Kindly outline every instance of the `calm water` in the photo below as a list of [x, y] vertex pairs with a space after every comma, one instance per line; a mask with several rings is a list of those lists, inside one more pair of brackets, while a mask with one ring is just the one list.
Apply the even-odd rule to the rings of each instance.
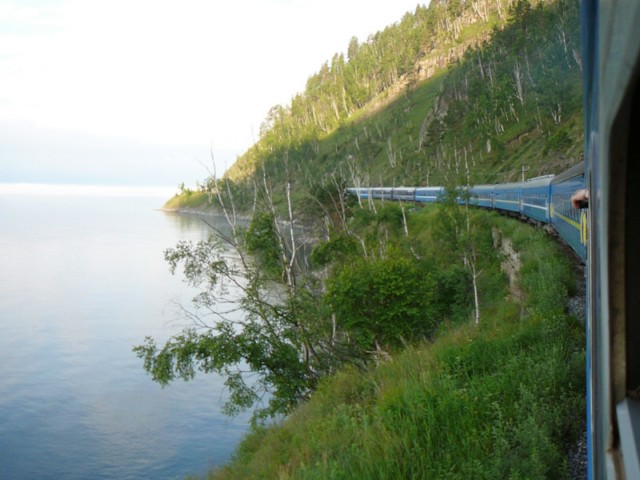
[[0, 479], [105, 479], [182, 478], [188, 474], [199, 474], [226, 461], [247, 428], [247, 418], [230, 419], [218, 413], [225, 396], [221, 378], [203, 375], [188, 383], [179, 382], [162, 389], [149, 379], [131, 348], [149, 335], [161, 340], [180, 331], [181, 322], [174, 301], [187, 302], [194, 294], [178, 276], [171, 276], [162, 251], [182, 239], [198, 240], [208, 234], [207, 227], [196, 218], [173, 215], [154, 210], [164, 202], [160, 197], [91, 196], [45, 196], [0, 194]]

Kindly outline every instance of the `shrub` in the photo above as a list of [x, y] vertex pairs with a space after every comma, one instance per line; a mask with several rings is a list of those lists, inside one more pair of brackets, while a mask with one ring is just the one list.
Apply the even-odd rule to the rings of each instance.
[[376, 343], [392, 346], [399, 346], [403, 340], [414, 338], [419, 335], [429, 335], [433, 330], [440, 315], [441, 306], [436, 303], [436, 286], [434, 274], [428, 266], [405, 257], [360, 261], [343, 269], [329, 282], [328, 291], [329, 301], [335, 312], [339, 322], [353, 337], [358, 345], [365, 349], [372, 349]]

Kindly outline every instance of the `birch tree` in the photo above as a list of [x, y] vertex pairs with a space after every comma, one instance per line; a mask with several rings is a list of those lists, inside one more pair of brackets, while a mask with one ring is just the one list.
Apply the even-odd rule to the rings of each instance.
[[226, 235], [212, 225], [213, 233], [209, 238], [196, 243], [183, 241], [164, 252], [172, 274], [181, 270], [185, 281], [199, 291], [189, 306], [182, 306], [182, 312], [191, 325], [161, 345], [149, 337], [134, 349], [152, 379], [163, 385], [178, 379], [191, 380], [197, 372], [219, 374], [224, 378], [229, 397], [222, 412], [232, 415], [254, 407], [254, 420], [290, 411], [298, 402], [307, 398], [321, 376], [332, 370], [342, 357], [335, 344], [331, 319], [323, 305], [322, 296], [317, 294], [312, 279], [298, 270], [296, 261], [300, 246], [295, 234], [290, 182], [285, 187], [285, 195], [288, 200], [287, 242], [279, 229], [280, 221], [273, 202], [271, 188], [265, 175], [262, 195], [267, 197], [267, 208], [257, 209], [247, 227], [239, 226], [232, 190], [225, 182], [218, 182], [218, 197], [220, 205], [231, 226], [231, 235]]

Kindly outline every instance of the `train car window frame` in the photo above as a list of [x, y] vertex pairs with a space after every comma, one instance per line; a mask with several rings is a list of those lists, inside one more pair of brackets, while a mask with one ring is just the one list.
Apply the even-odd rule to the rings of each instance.
[[617, 467], [623, 467], [626, 478], [640, 478], [640, 459], [638, 449], [640, 442], [640, 294], [638, 287], [640, 283], [640, 250], [638, 243], [640, 236], [640, 211], [634, 194], [640, 183], [640, 149], [635, 133], [640, 131], [640, 54], [636, 52], [634, 68], [629, 77], [628, 88], [624, 91], [617, 111], [610, 126], [607, 156], [609, 161], [607, 193], [608, 203], [606, 211], [608, 228], [607, 247], [609, 295], [610, 383], [612, 406], [615, 410], [615, 420], [613, 426], [613, 436], [610, 440]]

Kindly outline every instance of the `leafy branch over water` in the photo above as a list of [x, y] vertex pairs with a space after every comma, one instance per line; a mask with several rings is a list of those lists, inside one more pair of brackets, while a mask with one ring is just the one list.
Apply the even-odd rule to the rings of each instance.
[[[278, 276], [273, 254], [277, 252], [275, 230], [265, 239], [265, 231], [250, 227], [238, 240], [233, 253], [223, 247], [215, 236], [197, 243], [183, 242], [164, 253], [173, 273], [181, 266], [185, 280], [201, 292], [193, 299], [194, 310], [187, 314], [195, 324], [159, 347], [151, 337], [134, 349], [153, 379], [163, 385], [177, 379], [190, 380], [198, 370], [205, 373], [215, 372], [223, 376], [230, 395], [224, 407], [225, 414], [237, 414], [242, 410], [261, 404], [256, 416], [271, 415], [287, 411], [302, 399], [307, 398], [321, 376], [331, 365], [327, 339], [331, 332], [322, 321], [321, 308], [314, 304], [315, 297], [309, 293], [310, 284], [296, 290], [275, 281]], [[266, 255], [248, 258], [247, 253], [248, 245], [254, 250], [263, 241], [268, 247], [261, 251]], [[259, 216], [258, 223], [269, 217]]]

